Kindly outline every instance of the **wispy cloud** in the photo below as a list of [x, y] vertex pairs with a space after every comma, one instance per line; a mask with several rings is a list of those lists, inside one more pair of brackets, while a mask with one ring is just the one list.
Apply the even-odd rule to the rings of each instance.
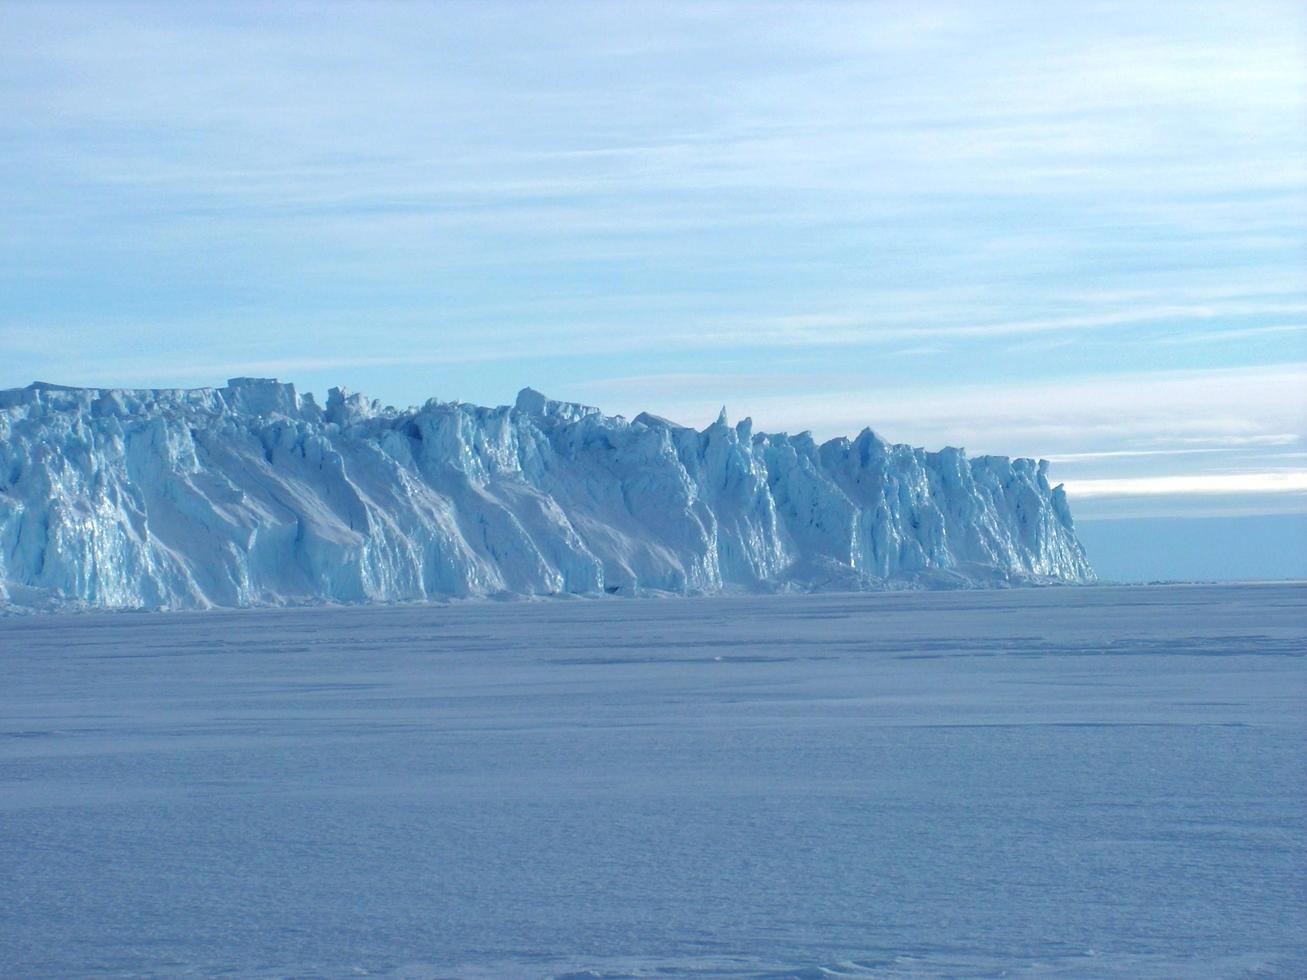
[[[1087, 314], [1022, 320], [944, 324], [929, 322], [930, 313], [920, 318], [927, 322], [912, 322], [907, 311], [891, 314], [818, 314], [752, 318], [734, 325], [721, 324], [709, 334], [688, 332], [676, 336], [679, 341], [716, 346], [749, 342], [772, 345], [835, 344], [900, 341], [906, 338], [940, 338], [977, 339], [1051, 333], [1060, 334], [1137, 326], [1143, 324], [1177, 325], [1218, 321], [1244, 317], [1307, 313], [1307, 301], [1146, 306]], [[1227, 339], [1257, 333], [1297, 333], [1303, 328], [1296, 326], [1224, 331], [1224, 336], [1211, 339]], [[1185, 338], [1203, 338], [1197, 333], [1187, 334]]]
[[1307, 323], [1295, 323], [1244, 327], [1226, 330], [1215, 330], [1193, 331], [1158, 338], [1153, 342], [1163, 345], [1185, 345], [1219, 343], [1226, 341], [1271, 336], [1289, 336], [1298, 337], [1307, 343]]

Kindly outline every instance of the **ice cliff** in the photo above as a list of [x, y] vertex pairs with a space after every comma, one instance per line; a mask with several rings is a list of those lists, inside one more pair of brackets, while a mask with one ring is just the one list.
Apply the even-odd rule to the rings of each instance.
[[724, 415], [701, 432], [644, 413], [631, 421], [524, 389], [513, 408], [432, 402], [401, 412], [334, 388], [323, 407], [288, 383], [241, 377], [221, 388], [185, 390], [84, 389], [40, 383], [0, 393], [0, 603], [10, 607], [184, 608], [330, 600], [350, 602], [519, 594], [865, 588], [1088, 581], [1094, 576], [1076, 539], [1064, 492], [1046, 480], [1046, 462], [1002, 457], [968, 458], [960, 448], [936, 452], [886, 443], [871, 431], [818, 444], [808, 435], [752, 433], [749, 419], [731, 426]]

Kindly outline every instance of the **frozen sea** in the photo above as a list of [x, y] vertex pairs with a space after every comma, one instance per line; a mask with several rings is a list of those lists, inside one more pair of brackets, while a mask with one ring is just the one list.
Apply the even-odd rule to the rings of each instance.
[[1246, 585], [652, 600], [590, 600], [160, 614], [100, 614], [0, 619], [0, 976], [243, 976], [1168, 977], [1307, 976], [1307, 586]]

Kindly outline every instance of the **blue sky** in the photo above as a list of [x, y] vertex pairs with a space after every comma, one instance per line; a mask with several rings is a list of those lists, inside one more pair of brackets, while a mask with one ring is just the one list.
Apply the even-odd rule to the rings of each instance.
[[500, 405], [525, 384], [630, 416], [643, 408], [702, 426], [725, 404], [761, 427], [836, 436], [869, 424], [893, 440], [1051, 458], [1082, 519], [1300, 514], [1307, 511], [1307, 22], [1301, 3], [423, 4], [26, 4], [7, 1], [0, 16], [0, 388], [41, 380], [87, 385], [202, 386], [239, 374], [275, 375], [318, 393], [337, 383], [403, 406], [434, 396]]

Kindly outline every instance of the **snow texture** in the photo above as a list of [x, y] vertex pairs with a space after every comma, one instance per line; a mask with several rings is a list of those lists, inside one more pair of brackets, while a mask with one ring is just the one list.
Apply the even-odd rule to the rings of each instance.
[[1307, 587], [1279, 585], [994, 590], [341, 607], [0, 617], [0, 977], [14, 977], [747, 978], [1298, 978], [1307, 976], [1307, 779]]
[[324, 405], [276, 380], [237, 378], [223, 388], [184, 390], [83, 389], [41, 383], [0, 393], [0, 602], [10, 607], [193, 608], [317, 602], [398, 601], [511, 594], [844, 590], [1090, 581], [1094, 575], [1077, 540], [1064, 491], [1046, 480], [1047, 463], [888, 444], [870, 430], [819, 445], [809, 435], [755, 434], [748, 418], [732, 427], [725, 414], [701, 432], [644, 413], [631, 421], [524, 389], [512, 408], [432, 402], [401, 412], [335, 388]]

